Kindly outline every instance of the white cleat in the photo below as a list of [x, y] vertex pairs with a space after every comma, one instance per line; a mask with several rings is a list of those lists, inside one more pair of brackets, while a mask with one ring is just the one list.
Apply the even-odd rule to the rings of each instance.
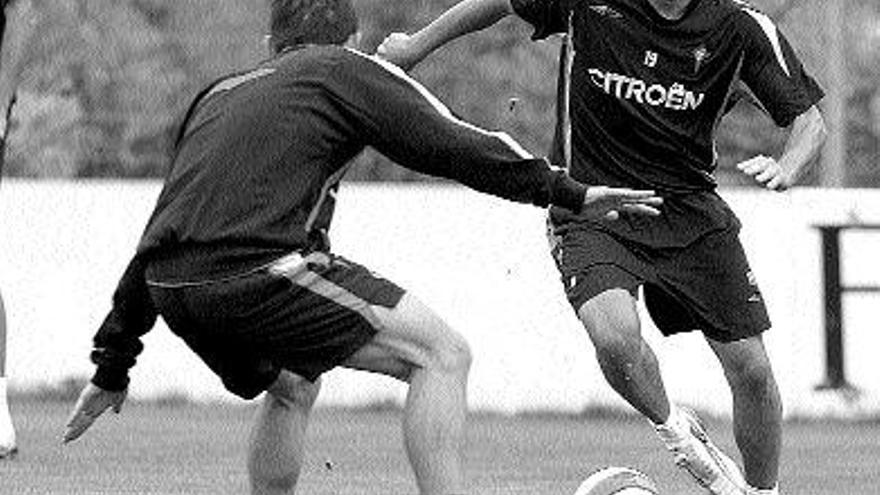
[[0, 460], [9, 459], [13, 458], [18, 452], [16, 441], [16, 435], [8, 409], [0, 407]]
[[[696, 414], [689, 410], [681, 408], [682, 417], [687, 421], [689, 428], [689, 434], [683, 437], [669, 438], [667, 442], [667, 448], [673, 453], [675, 464], [686, 471], [704, 488], [712, 495], [744, 495], [748, 493], [747, 484], [737, 464], [725, 454], [711, 441]], [[666, 437], [665, 431], [661, 436]]]

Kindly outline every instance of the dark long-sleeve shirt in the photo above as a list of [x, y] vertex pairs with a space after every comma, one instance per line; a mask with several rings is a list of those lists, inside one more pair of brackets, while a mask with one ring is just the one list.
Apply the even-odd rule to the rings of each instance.
[[119, 390], [127, 385], [127, 371], [142, 348], [139, 338], [154, 325], [156, 317], [146, 286], [145, 271], [152, 261], [170, 257], [187, 261], [169, 270], [149, 273], [163, 281], [201, 281], [245, 272], [293, 250], [329, 249], [328, 236], [338, 185], [352, 158], [369, 145], [401, 165], [423, 173], [455, 180], [476, 190], [540, 206], [553, 204], [579, 212], [586, 188], [550, 166], [546, 160], [534, 158], [504, 133], [487, 131], [460, 120], [424, 88], [393, 65], [355, 51], [333, 46], [305, 46], [282, 54], [249, 71], [227, 77], [209, 86], [194, 101], [182, 126], [169, 175], [133, 259], [114, 294], [113, 308], [94, 338], [93, 361], [99, 366], [92, 382], [107, 390]]

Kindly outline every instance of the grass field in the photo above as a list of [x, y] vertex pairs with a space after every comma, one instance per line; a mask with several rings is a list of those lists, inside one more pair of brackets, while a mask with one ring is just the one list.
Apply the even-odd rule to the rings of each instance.
[[[244, 447], [254, 410], [252, 406], [127, 404], [121, 415], [102, 418], [87, 435], [74, 444], [62, 446], [59, 439], [70, 404], [54, 402], [13, 401], [11, 407], [17, 426], [21, 452], [15, 460], [0, 462], [0, 494], [245, 494], [247, 485], [244, 468]], [[686, 495], [703, 493], [683, 474], [677, 471], [644, 422], [635, 418], [596, 418], [537, 415], [515, 417], [473, 414], [467, 430], [466, 473], [472, 495], [518, 494], [541, 495], [570, 495], [582, 479], [592, 471], [606, 465], [632, 466], [645, 472], [657, 481], [662, 494]], [[315, 413], [310, 432], [308, 452], [298, 494], [343, 495], [415, 494], [415, 489], [402, 448], [398, 410], [352, 411], [320, 409]], [[880, 423], [796, 422], [787, 423], [783, 474], [785, 495], [875, 495], [880, 493]], [[732, 452], [730, 424], [717, 420], [707, 424], [717, 443]]]

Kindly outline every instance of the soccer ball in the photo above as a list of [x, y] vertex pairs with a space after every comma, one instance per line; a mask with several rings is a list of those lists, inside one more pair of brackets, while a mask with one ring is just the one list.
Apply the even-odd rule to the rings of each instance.
[[592, 474], [580, 484], [574, 495], [658, 495], [658, 491], [654, 482], [646, 475], [634, 469], [623, 467], [606, 467]]

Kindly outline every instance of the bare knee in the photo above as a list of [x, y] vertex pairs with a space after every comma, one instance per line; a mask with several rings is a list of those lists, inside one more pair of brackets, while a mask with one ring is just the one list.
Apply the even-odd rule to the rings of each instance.
[[777, 402], [778, 390], [770, 362], [760, 338], [752, 338], [730, 343], [709, 342], [721, 362], [726, 377], [734, 394], [761, 398], [762, 401]]
[[283, 369], [278, 378], [267, 390], [267, 398], [269, 407], [282, 407], [303, 409], [307, 410], [312, 408], [316, 400], [320, 390], [320, 378], [313, 382]]
[[446, 335], [427, 350], [427, 362], [423, 364], [428, 368], [445, 373], [461, 375], [469, 372], [472, 362], [472, 354], [469, 343], [462, 337], [457, 334], [450, 332], [446, 332]]
[[419, 370], [423, 370], [450, 375], [465, 376], [469, 373], [472, 361], [472, 355], [469, 345], [462, 339], [455, 339], [455, 341], [444, 342], [428, 348], [416, 359], [412, 361], [404, 359], [393, 359], [383, 365], [382, 373], [407, 383], [411, 382], [414, 373]]
[[757, 360], [749, 360], [736, 363], [725, 371], [732, 388], [742, 390], [751, 394], [765, 395], [769, 392], [775, 391], [776, 387], [775, 379], [769, 363], [765, 361]]
[[604, 364], [614, 363], [622, 361], [631, 362], [639, 357], [643, 343], [638, 316], [632, 303], [628, 301], [628, 295], [623, 299], [602, 297], [606, 294], [601, 294], [594, 299], [584, 304], [578, 312], [579, 318], [587, 331], [596, 351], [598, 360]]

